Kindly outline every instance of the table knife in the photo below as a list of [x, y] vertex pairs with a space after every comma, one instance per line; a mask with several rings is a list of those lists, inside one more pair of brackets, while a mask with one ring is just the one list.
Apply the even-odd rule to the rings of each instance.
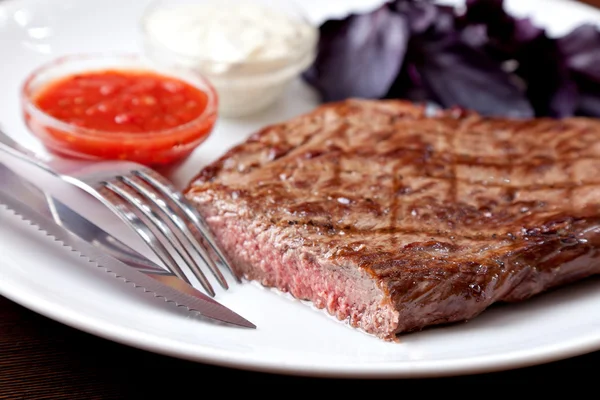
[[49, 236], [60, 242], [66, 247], [83, 257], [124, 283], [129, 283], [128, 287], [142, 287], [144, 293], [196, 312], [205, 317], [227, 323], [249, 328], [257, 328], [252, 323], [193, 287], [131, 248], [98, 226], [22, 177], [0, 162], [0, 203], [22, 219], [30, 223]]

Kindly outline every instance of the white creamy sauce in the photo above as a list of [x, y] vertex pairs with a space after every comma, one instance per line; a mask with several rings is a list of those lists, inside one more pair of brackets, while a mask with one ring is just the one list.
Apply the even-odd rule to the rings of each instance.
[[240, 4], [234, 8], [216, 4], [190, 4], [157, 10], [150, 15], [146, 22], [147, 32], [163, 45], [175, 52], [190, 57], [224, 63], [236, 63], [252, 61], [264, 61], [292, 57], [314, 33], [312, 26], [301, 21], [291, 19], [285, 13], [275, 10], [271, 10], [256, 4]]
[[202, 4], [184, 4], [155, 9], [144, 18], [146, 55], [151, 59], [161, 63], [185, 68], [201, 74], [211, 82], [218, 91], [220, 114], [226, 116], [243, 116], [262, 110], [277, 101], [290, 81], [299, 75], [314, 59], [318, 37], [318, 29], [292, 12], [288, 14], [284, 9], [268, 8], [260, 4], [240, 0], [229, 3], [225, 1]]

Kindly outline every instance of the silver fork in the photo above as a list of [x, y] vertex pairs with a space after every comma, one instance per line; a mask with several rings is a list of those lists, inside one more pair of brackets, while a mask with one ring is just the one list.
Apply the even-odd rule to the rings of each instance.
[[[104, 161], [92, 162], [58, 158], [43, 160], [34, 153], [24, 147], [0, 130], [0, 151], [33, 165], [83, 190], [97, 199], [115, 214], [134, 232], [141, 238], [171, 272], [188, 283], [190, 282], [173, 255], [177, 254], [208, 293], [214, 297], [215, 292], [193, 255], [199, 256], [222, 287], [228, 290], [228, 285], [217, 265], [217, 260], [227, 267], [238, 282], [240, 281], [223, 253], [216, 244], [215, 240], [200, 214], [168, 180], [157, 172], [143, 165], [126, 161]], [[203, 244], [196, 235], [200, 236], [208, 245]], [[168, 248], [162, 241], [169, 243]]]

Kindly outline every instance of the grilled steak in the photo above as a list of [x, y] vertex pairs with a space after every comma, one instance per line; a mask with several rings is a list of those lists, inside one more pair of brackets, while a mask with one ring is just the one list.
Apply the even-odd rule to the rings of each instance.
[[350, 100], [321, 106], [313, 112], [261, 130], [202, 170], [184, 192], [205, 218], [241, 275], [311, 302], [355, 327], [387, 340], [395, 340], [398, 333], [419, 330], [427, 326], [471, 319], [496, 302], [520, 301], [541, 292], [600, 272], [600, 121], [584, 119], [518, 121], [486, 118], [465, 111], [446, 111], [435, 116], [426, 116], [424, 109], [401, 101]]

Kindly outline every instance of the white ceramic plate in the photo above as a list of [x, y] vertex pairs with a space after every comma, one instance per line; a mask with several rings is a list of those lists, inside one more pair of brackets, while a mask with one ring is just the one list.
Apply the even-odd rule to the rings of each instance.
[[[202, 323], [163, 304], [151, 301], [117, 284], [98, 271], [83, 265], [74, 256], [2, 210], [0, 217], [0, 293], [33, 310], [74, 327], [111, 340], [162, 354], [218, 365], [271, 372], [331, 377], [417, 377], [466, 374], [520, 367], [564, 358], [600, 349], [600, 280], [592, 279], [519, 304], [494, 307], [469, 323], [437, 328], [404, 336], [399, 343], [387, 343], [350, 328], [319, 311], [292, 299], [274, 293], [253, 284], [234, 285], [230, 291], [218, 293], [217, 299], [257, 324], [257, 330], [236, 329]], [[147, 1], [97, 0], [5, 0], [0, 5], [0, 53], [3, 59], [0, 77], [0, 123], [6, 131], [27, 145], [39, 150], [39, 146], [25, 128], [20, 115], [18, 89], [26, 74], [41, 63], [63, 54], [104, 51], [138, 51], [139, 40], [137, 22]], [[205, 164], [261, 126], [307, 111], [317, 104], [313, 93], [298, 81], [278, 106], [259, 116], [235, 121], [220, 120], [214, 135], [172, 176], [182, 186]], [[588, 7], [560, 0], [514, 0], [508, 2], [509, 9], [520, 14], [532, 14], [536, 22], [546, 25], [552, 34], [562, 34], [583, 21], [600, 21], [600, 13]], [[303, 1], [314, 20], [372, 7], [377, 1]], [[124, 232], [114, 218], [86, 199], [68, 190], [61, 190], [61, 197], [75, 197], [78, 207], [96, 210], [95, 220], [143, 251], [143, 247]], [[42, 185], [57, 186], [55, 182], [33, 176]]]

